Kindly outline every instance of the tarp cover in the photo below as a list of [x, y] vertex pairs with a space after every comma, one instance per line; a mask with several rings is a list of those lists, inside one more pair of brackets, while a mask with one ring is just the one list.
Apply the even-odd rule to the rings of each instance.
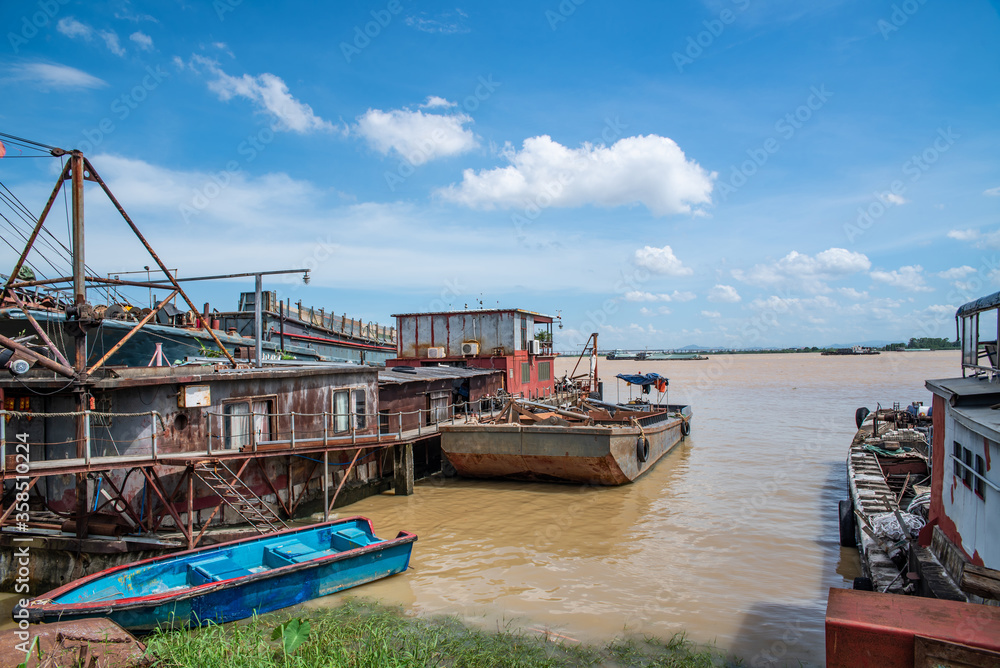
[[972, 315], [978, 312], [1000, 307], [1000, 291], [965, 304], [958, 309], [957, 316], [962, 317]]
[[640, 374], [623, 374], [619, 373], [616, 377], [630, 384], [642, 386], [644, 392], [649, 393], [649, 386], [656, 386], [657, 390], [661, 392], [665, 391], [669, 383], [668, 379], [656, 373]]

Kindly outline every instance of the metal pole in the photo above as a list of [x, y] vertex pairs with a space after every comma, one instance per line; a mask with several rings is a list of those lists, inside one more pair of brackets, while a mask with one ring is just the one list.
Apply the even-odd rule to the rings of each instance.
[[212, 434], [211, 419], [212, 415], [211, 412], [206, 412], [206, 421], [207, 443], [207, 452], [210, 456], [212, 453]]
[[295, 413], [294, 411], [290, 413], [290, 445], [291, 449], [295, 449]]
[[262, 308], [261, 304], [262, 292], [262, 275], [259, 273], [255, 275], [255, 303], [254, 307], [255, 327], [255, 336], [256, 368], [262, 368]]
[[[84, 159], [81, 151], [72, 151], [70, 159], [70, 168], [72, 203], [72, 256], [73, 300], [78, 309], [86, 303], [85, 267], [84, 214]], [[75, 401], [77, 414], [75, 418], [75, 433], [77, 448], [77, 457], [85, 459], [89, 465], [89, 426], [87, 396], [85, 391], [87, 355], [87, 334], [78, 328], [75, 338]], [[88, 485], [86, 475], [79, 472], [76, 477], [76, 535], [79, 540], [86, 536]]]
[[88, 466], [91, 462], [92, 455], [91, 452], [91, 441], [90, 418], [90, 411], [86, 410], [84, 415], [85, 427], [85, 450], [84, 461]]
[[[324, 449], [323, 457], [324, 469], [323, 480], [324, 502], [324, 521], [329, 521], [330, 517], [329, 505], [329, 451]], [[324, 418], [324, 434], [326, 430]]]
[[158, 413], [155, 411], [150, 412], [151, 422], [151, 455], [154, 460], [157, 458], [157, 434], [156, 430]]

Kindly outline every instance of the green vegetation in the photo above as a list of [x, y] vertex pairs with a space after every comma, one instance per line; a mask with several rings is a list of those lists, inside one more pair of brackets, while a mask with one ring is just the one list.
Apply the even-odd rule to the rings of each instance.
[[222, 668], [273, 667], [277, 668], [419, 666], [468, 667], [472, 668], [592, 666], [702, 668], [731, 665], [723, 654], [712, 648], [697, 647], [680, 634], [665, 642], [655, 638], [625, 638], [600, 647], [558, 642], [507, 628], [489, 632], [466, 626], [454, 618], [423, 619], [403, 616], [401, 610], [365, 600], [349, 599], [341, 607], [311, 611], [308, 620], [277, 613], [223, 626], [213, 625], [192, 631], [159, 632], [148, 638], [148, 652], [161, 668]]
[[918, 349], [925, 348], [933, 350], [948, 349], [956, 349], [960, 347], [959, 340], [951, 341], [945, 338], [939, 338], [923, 337], [921, 338], [911, 338], [905, 348], [912, 349], [916, 348]]

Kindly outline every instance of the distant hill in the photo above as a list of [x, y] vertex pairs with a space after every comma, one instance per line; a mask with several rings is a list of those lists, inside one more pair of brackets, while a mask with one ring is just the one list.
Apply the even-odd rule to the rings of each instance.
[[881, 348], [892, 343], [899, 343], [899, 341], [889, 340], [869, 340], [871, 341], [866, 341], [850, 343], [835, 343], [824, 346], [820, 346], [818, 347], [831, 348], [850, 348], [854, 346], [859, 346], [873, 348]]

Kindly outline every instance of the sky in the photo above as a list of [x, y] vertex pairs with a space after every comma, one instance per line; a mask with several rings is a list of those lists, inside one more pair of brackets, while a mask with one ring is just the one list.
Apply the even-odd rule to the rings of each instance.
[[[600, 348], [666, 349], [694, 345], [740, 348], [824, 345], [954, 336], [956, 306], [1000, 289], [1000, 3], [969, 0], [841, 1], [683, 0], [672, 2], [560, 0], [465, 4], [395, 0], [325, 2], [40, 0], [0, 4], [0, 132], [52, 146], [82, 150], [166, 263], [183, 276], [309, 268], [308, 285], [296, 275], [265, 277], [279, 298], [386, 325], [395, 313], [472, 308], [522, 308], [560, 317], [554, 348], [578, 351], [591, 332], [599, 333]], [[151, 262], [96, 186], [87, 184], [87, 263], [99, 274], [141, 270]], [[64, 161], [7, 140], [0, 180], [37, 217]], [[229, 311], [252, 280], [189, 284], [193, 301]], [[27, 226], [0, 203], [1, 267], [12, 267], [22, 244], [10, 225]], [[46, 225], [67, 244], [67, 204], [59, 202]]]

